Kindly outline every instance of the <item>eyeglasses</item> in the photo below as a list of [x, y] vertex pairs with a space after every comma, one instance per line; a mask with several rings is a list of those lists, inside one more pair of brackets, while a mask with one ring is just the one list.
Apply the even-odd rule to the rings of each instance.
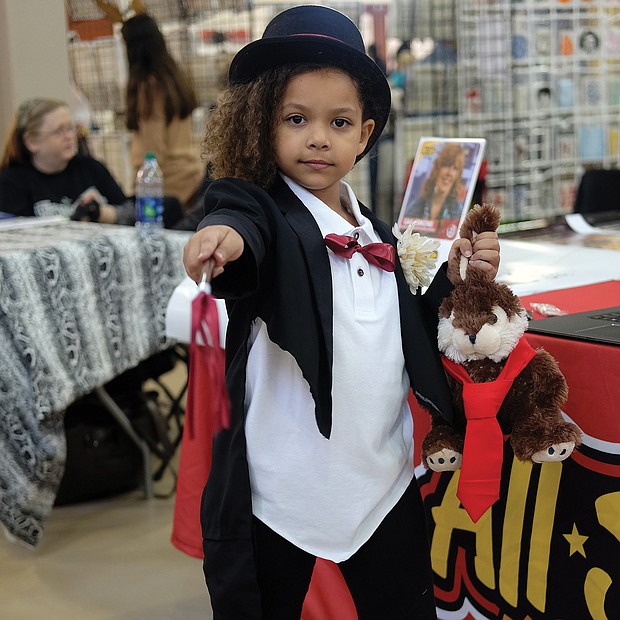
[[47, 132], [37, 132], [37, 135], [45, 137], [46, 136], [61, 137], [67, 134], [74, 134], [76, 130], [76, 125], [62, 125], [55, 129]]

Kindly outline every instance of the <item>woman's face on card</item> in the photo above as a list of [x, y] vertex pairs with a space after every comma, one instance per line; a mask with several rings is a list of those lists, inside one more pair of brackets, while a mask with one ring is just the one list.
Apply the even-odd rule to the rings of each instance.
[[436, 180], [436, 190], [443, 194], [448, 194], [451, 190], [458, 178], [460, 171], [456, 163], [448, 163], [440, 167]]
[[287, 176], [328, 204], [327, 198], [339, 194], [339, 181], [352, 169], [358, 155], [363, 152], [375, 125], [374, 120], [363, 121], [363, 111], [356, 84], [347, 73], [333, 68], [326, 68], [297, 75], [290, 79], [283, 96], [275, 136], [277, 167]]

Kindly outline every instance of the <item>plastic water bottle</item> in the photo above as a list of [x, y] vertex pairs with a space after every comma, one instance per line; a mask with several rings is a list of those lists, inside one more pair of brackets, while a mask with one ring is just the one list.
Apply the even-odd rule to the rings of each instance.
[[162, 172], [158, 164], [154, 153], [146, 153], [143, 164], [137, 173], [135, 190], [136, 198], [136, 227], [146, 231], [155, 230], [163, 228], [163, 213], [164, 179]]

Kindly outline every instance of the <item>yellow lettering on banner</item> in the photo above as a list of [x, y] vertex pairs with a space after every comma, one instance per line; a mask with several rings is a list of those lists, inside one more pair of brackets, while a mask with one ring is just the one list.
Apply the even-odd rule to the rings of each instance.
[[584, 584], [584, 594], [589, 612], [593, 620], [609, 620], [604, 610], [605, 596], [607, 591], [612, 584], [612, 580], [606, 572], [599, 568], [593, 568], [588, 571]]
[[613, 535], [620, 542], [620, 492], [613, 492], [599, 497], [595, 502], [595, 507], [599, 523]]
[[[587, 606], [593, 620], [608, 620], [604, 607], [606, 594], [612, 583], [612, 579], [604, 570], [595, 567], [588, 571], [584, 585], [584, 594]], [[595, 502], [596, 513], [600, 524], [620, 541], [620, 491], [599, 497]]]
[[539, 611], [544, 612], [546, 607], [547, 579], [555, 512], [562, 470], [562, 463], [542, 463], [536, 498], [533, 520], [527, 576], [527, 598]]
[[432, 516], [435, 523], [435, 527], [431, 543], [431, 555], [433, 570], [441, 577], [446, 578], [448, 574], [448, 561], [453, 530], [469, 531], [475, 534], [475, 573], [479, 580], [486, 586], [491, 589], [495, 587], [495, 576], [493, 560], [493, 550], [491, 510], [488, 510], [475, 525], [466, 511], [462, 508], [456, 494], [460, 471], [456, 471], [452, 477], [445, 492], [440, 505], [432, 509]]
[[502, 596], [512, 607], [517, 608], [518, 602], [519, 567], [520, 563], [525, 508], [532, 468], [532, 462], [522, 462], [513, 458], [507, 497], [505, 515], [503, 526], [499, 573], [499, 589]]

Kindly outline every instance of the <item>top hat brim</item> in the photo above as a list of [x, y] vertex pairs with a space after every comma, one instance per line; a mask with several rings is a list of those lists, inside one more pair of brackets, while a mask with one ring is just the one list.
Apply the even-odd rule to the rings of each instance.
[[298, 35], [296, 36], [272, 37], [251, 42], [239, 51], [233, 59], [229, 69], [229, 83], [234, 84], [245, 83], [252, 80], [262, 73], [270, 69], [287, 64], [314, 63], [339, 68], [355, 76], [362, 76], [372, 84], [371, 92], [377, 108], [380, 112], [380, 118], [374, 118], [375, 126], [364, 152], [359, 156], [358, 160], [366, 154], [377, 141], [388, 120], [391, 104], [391, 92], [384, 73], [370, 57], [351, 46], [329, 37], [318, 35]]

